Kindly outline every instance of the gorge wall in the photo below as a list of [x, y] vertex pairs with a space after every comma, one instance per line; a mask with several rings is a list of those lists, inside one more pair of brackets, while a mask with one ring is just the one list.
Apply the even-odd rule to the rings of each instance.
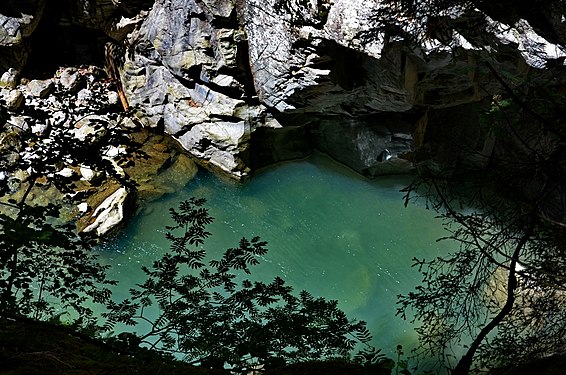
[[[508, 135], [492, 133], [482, 125], [481, 116], [497, 102], [497, 95], [506, 91], [493, 72], [512, 77], [544, 76], [548, 63], [563, 66], [566, 38], [563, 6], [557, 1], [532, 11], [520, 1], [511, 11], [491, 5], [484, 9], [457, 8], [429, 19], [425, 28], [418, 20], [390, 19], [392, 5], [383, 1], [341, 0], [130, 0], [65, 1], [65, 7], [48, 0], [7, 1], [0, 5], [0, 68], [3, 102], [10, 116], [17, 116], [20, 107], [9, 107], [8, 101], [14, 90], [22, 90], [19, 77], [36, 78], [52, 66], [102, 63], [103, 44], [109, 40], [123, 46], [121, 78], [133, 115], [147, 127], [170, 134], [180, 146], [201, 163], [236, 178], [246, 178], [253, 170], [279, 161], [300, 158], [317, 148], [366, 176], [409, 172], [416, 162], [429, 161], [442, 165], [487, 164]], [[403, 36], [413, 35], [412, 42]]]

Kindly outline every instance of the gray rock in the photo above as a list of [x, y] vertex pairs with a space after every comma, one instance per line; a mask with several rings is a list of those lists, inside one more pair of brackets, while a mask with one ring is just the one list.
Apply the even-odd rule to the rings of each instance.
[[37, 122], [31, 126], [31, 130], [34, 134], [39, 135], [43, 135], [49, 127], [49, 125], [45, 123]]
[[109, 128], [109, 124], [110, 120], [104, 116], [94, 115], [90, 115], [81, 119], [75, 124], [73, 129], [74, 137], [83, 142], [88, 141], [92, 144], [98, 143], [107, 133], [107, 129]]
[[7, 90], [3, 92], [2, 97], [4, 101], [6, 108], [11, 111], [16, 111], [20, 109], [23, 105], [25, 101], [24, 96], [21, 91], [17, 90]]
[[13, 176], [21, 182], [27, 182], [30, 176], [28, 172], [20, 169], [19, 169], [15, 172], [14, 172]]
[[38, 23], [44, 10], [46, 0], [30, 0], [32, 1], [14, 2], [14, 1], [6, 3], [7, 9], [3, 9], [9, 14], [19, 16], [9, 16], [0, 14], [0, 46], [10, 46], [20, 44], [25, 37], [31, 35]]
[[88, 106], [93, 96], [93, 95], [92, 91], [86, 88], [85, 88], [83, 89], [82, 89], [78, 92], [77, 97], [75, 104], [78, 106]]
[[15, 69], [11, 68], [4, 72], [0, 78], [0, 88], [4, 88], [13, 89], [17, 87], [18, 81], [19, 72]]
[[76, 68], [65, 68], [61, 73], [59, 77], [59, 82], [62, 88], [66, 91], [73, 93], [77, 91], [81, 85], [85, 83], [84, 77], [80, 74]]
[[30, 129], [30, 125], [29, 124], [33, 121], [30, 117], [24, 116], [12, 116], [8, 119], [7, 124], [10, 128], [15, 129], [19, 131], [26, 131]]
[[82, 179], [86, 180], [87, 181], [91, 181], [97, 177], [97, 172], [89, 167], [85, 166], [80, 166], [80, 168], [79, 170], [82, 177]]
[[[126, 61], [123, 78], [129, 100], [146, 114], [150, 126], [163, 126], [166, 132], [174, 136], [191, 154], [235, 175], [241, 175], [246, 168], [243, 160], [252, 165], [264, 165], [255, 155], [264, 155], [266, 160], [279, 160], [310, 152], [310, 143], [362, 173], [377, 174], [407, 170], [404, 159], [396, 156], [412, 151], [415, 122], [410, 113], [423, 108], [435, 111], [480, 102], [488, 91], [500, 90], [499, 83], [478, 73], [477, 58], [481, 58], [470, 43], [455, 28], [452, 40], [446, 45], [434, 40], [412, 49], [377, 30], [362, 43], [358, 37], [373, 26], [383, 7], [383, 3], [360, 0], [336, 0], [332, 2], [261, 0], [248, 0], [234, 3], [227, 0], [157, 0], [138, 30], [128, 37], [137, 43], [133, 56]], [[506, 71], [519, 70], [523, 62], [531, 63], [537, 47], [548, 58], [560, 58], [565, 52], [548, 43], [527, 24], [506, 25], [486, 18], [489, 29], [479, 34], [484, 40], [474, 40], [475, 45], [493, 45], [504, 62], [499, 68]], [[385, 167], [379, 156], [386, 147], [393, 156]], [[381, 114], [392, 120], [384, 123], [367, 120]], [[271, 142], [271, 151], [252, 143]], [[237, 26], [227, 22], [237, 12]], [[293, 136], [308, 137], [302, 141], [291, 140]], [[564, 28], [556, 19], [555, 31]], [[520, 53], [511, 43], [522, 45]], [[557, 50], [553, 55], [544, 51]]]
[[123, 178], [126, 178], [126, 174], [123, 168], [119, 166], [117, 162], [113, 158], [106, 156], [102, 156], [102, 159], [107, 160], [111, 165], [113, 169], [115, 174]]
[[[312, 129], [312, 140], [316, 148], [328, 154], [337, 160], [349, 166], [360, 173], [374, 175], [377, 170], [373, 167], [380, 166], [382, 171], [386, 171], [382, 164], [387, 158], [382, 157], [385, 149], [389, 150], [392, 156], [411, 151], [412, 143], [409, 133], [411, 128], [410, 124], [400, 121], [395, 121], [386, 116], [376, 116], [363, 119], [354, 118], [347, 121], [343, 119], [331, 117], [322, 118], [317, 126]], [[399, 137], [400, 134], [407, 134], [404, 138]], [[405, 173], [410, 170], [406, 167]]]
[[62, 110], [58, 110], [54, 112], [53, 112], [49, 121], [52, 126], [57, 127], [63, 126], [63, 125], [67, 123], [68, 120], [72, 115], [73, 114], [68, 112], [70, 111]]
[[111, 105], [118, 105], [120, 100], [119, 97], [118, 93], [113, 91], [109, 91], [107, 94], [108, 103]]
[[50, 79], [46, 80], [33, 80], [29, 82], [26, 86], [27, 90], [33, 97], [42, 98], [46, 98], [52, 91], [54, 87], [54, 82]]
[[229, 1], [221, 0], [203, 0], [202, 2], [203, 6], [207, 9], [208, 13], [215, 18], [228, 18], [234, 10], [234, 6], [233, 2]]

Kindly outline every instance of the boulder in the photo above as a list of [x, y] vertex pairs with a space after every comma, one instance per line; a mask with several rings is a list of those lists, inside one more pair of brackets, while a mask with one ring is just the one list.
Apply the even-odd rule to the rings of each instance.
[[82, 233], [93, 233], [100, 237], [106, 235], [123, 222], [126, 214], [126, 206], [129, 194], [125, 187], [120, 187], [103, 201], [99, 206], [97, 206], [91, 216], [92, 223], [82, 230]]
[[49, 80], [33, 80], [28, 83], [26, 87], [28, 93], [34, 97], [41, 98], [45, 98], [51, 93], [54, 88], [54, 84], [52, 80], [48, 79]]
[[82, 179], [86, 181], [93, 181], [95, 178], [100, 177], [101, 174], [95, 170], [87, 166], [85, 166], [81, 165], [79, 169], [80, 174]]
[[89, 140], [90, 143], [98, 143], [105, 137], [107, 133], [107, 129], [111, 126], [110, 121], [106, 116], [94, 115], [89, 115], [84, 117], [74, 124], [74, 137], [83, 142]]
[[77, 92], [81, 86], [85, 83], [84, 76], [80, 74], [76, 68], [65, 68], [60, 72], [59, 79], [59, 83], [63, 90], [73, 93]]
[[4, 102], [7, 109], [11, 111], [18, 111], [23, 105], [25, 101], [24, 96], [20, 90], [2, 90], [2, 98]]
[[15, 89], [18, 83], [19, 72], [16, 69], [12, 68], [10, 68], [5, 72], [4, 72], [0, 78], [0, 88]]

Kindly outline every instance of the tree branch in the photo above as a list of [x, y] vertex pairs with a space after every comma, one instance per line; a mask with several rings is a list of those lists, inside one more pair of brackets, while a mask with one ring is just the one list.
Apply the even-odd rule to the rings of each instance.
[[515, 299], [515, 290], [517, 286], [516, 268], [521, 251], [534, 232], [534, 221], [532, 221], [529, 227], [517, 244], [513, 253], [509, 267], [509, 273], [507, 281], [507, 296], [505, 304], [498, 314], [484, 327], [473, 341], [465, 355], [460, 360], [451, 375], [466, 375], [469, 373], [475, 353], [484, 339], [497, 325], [501, 323], [504, 319], [512, 310]]

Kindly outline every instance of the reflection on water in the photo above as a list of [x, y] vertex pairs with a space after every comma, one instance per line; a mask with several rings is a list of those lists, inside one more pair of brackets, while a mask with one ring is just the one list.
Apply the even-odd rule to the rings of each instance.
[[164, 238], [164, 226], [171, 223], [168, 213], [169, 207], [177, 207], [179, 202], [192, 196], [207, 198], [207, 206], [215, 220], [209, 228], [212, 235], [204, 246], [212, 255], [221, 255], [226, 248], [236, 246], [241, 237], [260, 236], [270, 244], [264, 263], [254, 268], [252, 275], [267, 282], [279, 275], [298, 291], [305, 288], [314, 295], [339, 300], [339, 305], [350, 317], [366, 321], [374, 336], [374, 344], [392, 354], [397, 343], [409, 348], [416, 337], [410, 324], [395, 316], [397, 295], [411, 291], [419, 282], [420, 276], [411, 266], [413, 257], [430, 258], [447, 252], [449, 243], [435, 241], [444, 234], [440, 222], [434, 218], [434, 213], [416, 205], [403, 206], [402, 194], [398, 191], [410, 182], [410, 177], [400, 176], [368, 180], [333, 162], [324, 156], [316, 154], [307, 160], [283, 164], [257, 174], [251, 181], [241, 184], [224, 181], [209, 173], [202, 172], [184, 189], [146, 207], [134, 219], [126, 232], [110, 243], [105, 244], [101, 252], [103, 261], [113, 265], [109, 276], [120, 281], [122, 285], [117, 297], [124, 297], [131, 285], [142, 281], [140, 265], [149, 263], [169, 248], [169, 244]]

